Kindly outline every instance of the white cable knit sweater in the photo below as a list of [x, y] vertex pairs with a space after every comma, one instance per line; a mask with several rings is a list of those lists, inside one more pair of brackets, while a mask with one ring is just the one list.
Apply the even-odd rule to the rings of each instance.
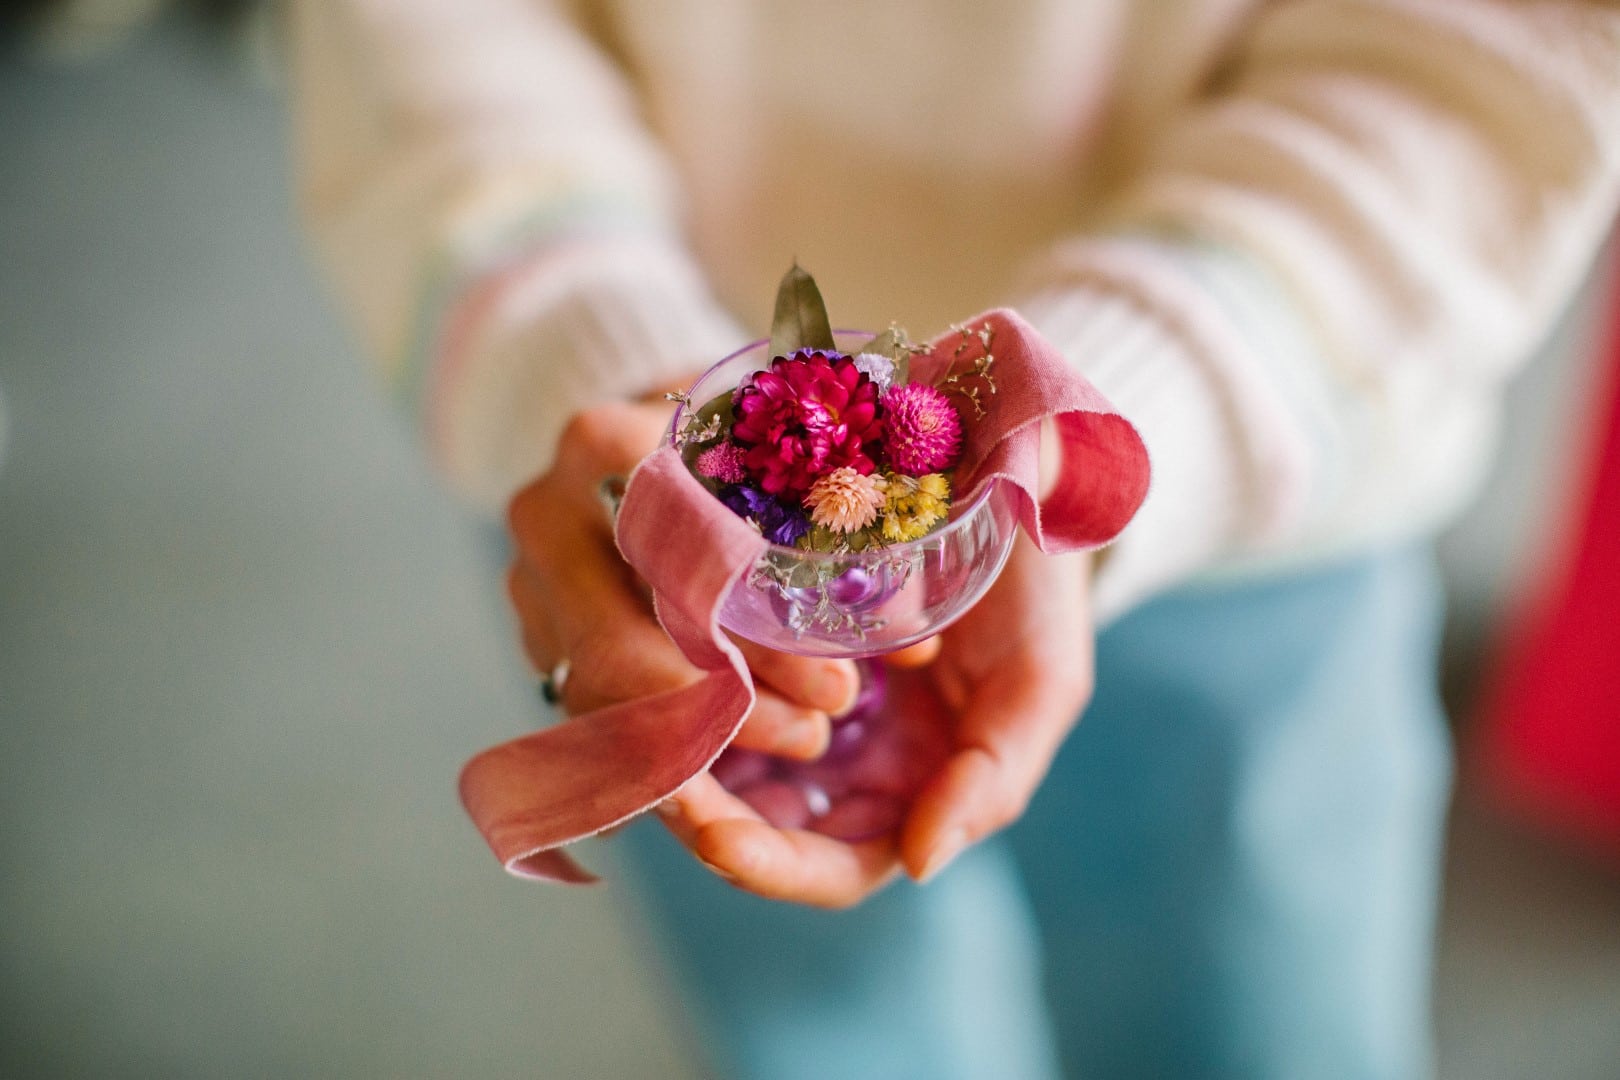
[[422, 412], [437, 457], [469, 500], [491, 507], [546, 464], [562, 424], [581, 406], [676, 381], [765, 329], [775, 281], [793, 256], [816, 274], [839, 324], [880, 327], [895, 319], [923, 337], [997, 302], [1011, 302], [1058, 343], [1142, 430], [1155, 464], [1153, 493], [1106, 563], [1097, 603], [1104, 615], [1212, 565], [1317, 557], [1431, 529], [1470, 494], [1487, 456], [1501, 386], [1574, 290], [1620, 201], [1620, 4], [1566, 0], [913, 0], [548, 2], [544, 0], [302, 0], [295, 8], [299, 137], [307, 217], [378, 366]]

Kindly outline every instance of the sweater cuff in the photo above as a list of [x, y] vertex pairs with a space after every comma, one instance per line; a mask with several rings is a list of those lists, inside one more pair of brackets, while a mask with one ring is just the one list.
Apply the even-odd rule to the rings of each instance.
[[1017, 307], [1138, 428], [1150, 455], [1153, 477], [1147, 498], [1133, 521], [1099, 559], [1092, 598], [1099, 623], [1110, 621], [1144, 599], [1237, 552], [1265, 547], [1297, 519], [1306, 490], [1311, 454], [1285, 404], [1270, 384], [1257, 348], [1212, 295], [1207, 275], [1221, 271], [1219, 259], [1201, 267], [1196, 253], [1151, 241], [1087, 240], [1061, 249], [1043, 269], [1044, 284], [1032, 289]]
[[685, 381], [745, 343], [743, 332], [710, 295], [697, 268], [677, 247], [661, 241], [594, 238], [557, 243], [488, 274], [461, 298], [446, 321], [434, 369], [427, 419], [432, 450], [458, 493], [477, 508], [497, 512], [517, 489], [550, 466], [562, 429], [578, 411], [607, 400], [631, 398]]

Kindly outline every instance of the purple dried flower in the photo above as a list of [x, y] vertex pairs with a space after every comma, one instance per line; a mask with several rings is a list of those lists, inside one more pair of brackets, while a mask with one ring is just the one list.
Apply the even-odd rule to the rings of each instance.
[[785, 502], [750, 484], [736, 484], [723, 489], [719, 494], [720, 500], [737, 515], [754, 520], [767, 540], [783, 546], [791, 546], [809, 530], [810, 522], [802, 508]]
[[880, 392], [888, 390], [892, 384], [897, 363], [890, 357], [876, 353], [861, 353], [852, 358], [857, 369], [868, 376], [878, 388]]

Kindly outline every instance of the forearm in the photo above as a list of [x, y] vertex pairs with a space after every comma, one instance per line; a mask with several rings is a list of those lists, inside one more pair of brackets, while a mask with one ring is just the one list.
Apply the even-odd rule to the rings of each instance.
[[460, 495], [490, 509], [548, 463], [558, 433], [571, 415], [595, 402], [634, 396], [740, 344], [739, 333], [715, 303], [680, 242], [675, 184], [660, 149], [640, 125], [635, 99], [620, 74], [555, 5], [524, 0], [479, 0], [451, 5], [433, 0], [307, 0], [293, 6], [295, 95], [304, 218], [372, 363], [407, 409], [420, 418], [436, 459]]
[[1155, 490], [1098, 584], [1099, 607], [1106, 612], [1204, 565], [1258, 551], [1296, 555], [1431, 527], [1468, 491], [1502, 381], [1525, 357], [1582, 275], [1614, 212], [1620, 176], [1620, 9], [1603, 4], [1305, 1], [1268, 10], [1234, 51], [1229, 76], [1171, 126], [1119, 190], [1107, 234], [1068, 240], [1038, 267], [1025, 308], [1141, 427], [1155, 460]]

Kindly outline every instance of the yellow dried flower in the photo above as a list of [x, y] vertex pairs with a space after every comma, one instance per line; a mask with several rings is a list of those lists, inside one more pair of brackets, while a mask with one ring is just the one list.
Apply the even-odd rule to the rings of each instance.
[[934, 473], [916, 478], [895, 475], [885, 476], [887, 497], [883, 512], [882, 534], [889, 542], [905, 542], [926, 536], [945, 516], [950, 506], [950, 481], [944, 474]]
[[878, 475], [863, 475], [852, 467], [844, 466], [836, 469], [816, 481], [804, 499], [804, 506], [809, 509], [812, 522], [833, 532], [847, 534], [864, 528], [873, 523], [885, 505], [885, 482]]

